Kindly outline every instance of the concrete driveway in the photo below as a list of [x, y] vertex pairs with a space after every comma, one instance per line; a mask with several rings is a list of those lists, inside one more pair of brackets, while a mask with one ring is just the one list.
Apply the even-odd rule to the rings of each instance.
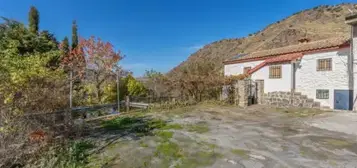
[[352, 168], [357, 167], [357, 153], [356, 114], [344, 113], [322, 113], [316, 110], [298, 109], [281, 109], [264, 106], [253, 106], [245, 109], [233, 107], [210, 105], [200, 105], [186, 108], [149, 113], [145, 114], [146, 116], [167, 121], [170, 126], [150, 136], [145, 136], [138, 138], [134, 136], [123, 136], [115, 141], [115, 143], [106, 148], [101, 155], [112, 156], [109, 167], [193, 167], [256, 168], [293, 168], [297, 167], [330, 168]]

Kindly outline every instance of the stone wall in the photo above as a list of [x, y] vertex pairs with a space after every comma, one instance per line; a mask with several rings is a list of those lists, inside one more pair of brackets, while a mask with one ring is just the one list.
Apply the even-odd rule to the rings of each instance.
[[321, 108], [320, 104], [319, 102], [315, 102], [314, 99], [310, 99], [305, 95], [300, 94], [302, 93], [296, 92], [292, 94], [290, 93], [292, 92], [271, 92], [267, 94], [264, 94], [264, 99], [263, 101], [265, 105], [270, 105], [280, 107], [295, 107], [314, 108]]
[[233, 86], [234, 88], [234, 94], [233, 92], [234, 100], [234, 104], [241, 107], [247, 107], [248, 105], [249, 88], [249, 80], [238, 80], [236, 81], [235, 81]]
[[256, 80], [257, 88], [257, 103], [260, 104], [264, 104], [264, 80]]

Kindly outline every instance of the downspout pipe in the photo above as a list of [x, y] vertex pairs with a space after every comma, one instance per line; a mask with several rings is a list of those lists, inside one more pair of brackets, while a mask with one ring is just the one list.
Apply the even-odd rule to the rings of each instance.
[[291, 63], [291, 88], [290, 101], [290, 105], [293, 105], [294, 102], [293, 101], [294, 96], [295, 92], [295, 84], [296, 80], [294, 79], [296, 79], [295, 70], [296, 61], [294, 60], [292, 60]]
[[354, 105], [356, 101], [353, 100], [355, 99], [354, 96], [355, 96], [354, 92], [354, 68], [353, 70], [354, 62], [354, 31], [354, 27], [355, 26], [351, 25], [351, 34], [350, 51], [350, 57], [348, 59], [348, 70], [349, 80], [348, 85], [350, 97], [350, 105], [349, 109], [352, 110], [353, 110]]
[[356, 56], [357, 58], [355, 46], [357, 41], [357, 18], [357, 14], [356, 12], [352, 12], [352, 13], [346, 16], [345, 19], [345, 23], [351, 26], [351, 32], [350, 51], [350, 55], [348, 58], [348, 79], [349, 97], [350, 101], [349, 103], [350, 107], [349, 108], [350, 110], [354, 110], [357, 97], [354, 97], [357, 95], [357, 91], [355, 86], [354, 67], [354, 61]]

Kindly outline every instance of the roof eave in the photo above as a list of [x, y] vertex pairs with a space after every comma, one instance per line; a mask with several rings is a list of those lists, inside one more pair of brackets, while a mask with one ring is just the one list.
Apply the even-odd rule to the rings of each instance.
[[342, 48], [349, 47], [350, 46], [349, 42], [347, 42], [345, 43], [340, 45], [323, 48], [310, 50], [296, 51], [297, 52], [284, 53], [269, 55], [261, 57], [253, 58], [240, 59], [236, 60], [232, 60], [224, 61], [223, 64], [225, 65], [241, 63], [248, 62], [264, 60], [270, 57], [283, 55], [288, 54], [298, 53], [307, 54], [319, 52], [325, 51], [334, 50]]

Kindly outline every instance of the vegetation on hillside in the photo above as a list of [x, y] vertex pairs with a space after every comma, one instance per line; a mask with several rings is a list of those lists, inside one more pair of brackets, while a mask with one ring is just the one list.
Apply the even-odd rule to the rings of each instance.
[[187, 60], [171, 70], [170, 75], [182, 70], [188, 66], [197, 63], [203, 59], [208, 60], [214, 64], [217, 71], [221, 71], [223, 68], [223, 61], [241, 53], [247, 53], [259, 50], [262, 50], [286, 46], [294, 44], [298, 44], [298, 40], [302, 38], [307, 38], [313, 41], [342, 35], [347, 35], [350, 31], [348, 25], [344, 23], [345, 16], [351, 12], [348, 10], [357, 10], [355, 4], [342, 4], [333, 6], [323, 5], [310, 9], [295, 13], [288, 17], [267, 26], [267, 27], [260, 31], [253, 33], [249, 37], [225, 39], [214, 42], [205, 46], [201, 49], [191, 55]]
[[[142, 83], [138, 81], [117, 65], [123, 57], [119, 50], [115, 50], [111, 43], [103, 41], [99, 38], [93, 36], [87, 39], [81, 38], [78, 34], [78, 26], [74, 20], [72, 27], [72, 45], [66, 36], [60, 44], [55, 36], [47, 30], [41, 30], [39, 25], [40, 21], [40, 13], [35, 7], [31, 7], [28, 15], [29, 25], [25, 25], [17, 21], [2, 17], [0, 24], [0, 143], [0, 167], [15, 163], [14, 158], [24, 159], [25, 152], [36, 142], [41, 141], [52, 142], [51, 137], [68, 137], [70, 130], [66, 127], [70, 122], [69, 118], [56, 116], [48, 114], [64, 115], [60, 111], [70, 108], [69, 103], [70, 92], [74, 93], [72, 97], [74, 106], [86, 106], [116, 102], [117, 93], [116, 86], [116, 79], [117, 71], [121, 71], [121, 83], [120, 88], [122, 93], [121, 98], [126, 94], [135, 95], [146, 95], [146, 89]], [[59, 119], [65, 128], [58, 129], [59, 123], [55, 123]], [[72, 82], [74, 89], [69, 89]]]

